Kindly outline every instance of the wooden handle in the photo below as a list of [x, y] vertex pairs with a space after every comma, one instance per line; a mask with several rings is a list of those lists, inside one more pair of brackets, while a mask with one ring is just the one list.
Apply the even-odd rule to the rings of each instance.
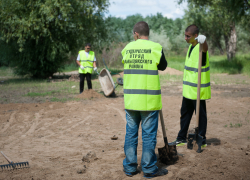
[[160, 117], [160, 118], [162, 129], [164, 140], [165, 143], [168, 144], [168, 142], [166, 134], [165, 126], [163, 116], [162, 110], [159, 111]]
[[197, 95], [196, 110], [196, 127], [199, 127], [199, 121], [200, 105], [200, 94], [201, 78], [201, 70], [202, 60], [202, 56], [203, 44], [198, 45], [200, 46], [199, 49], [199, 54], [198, 69], [198, 76], [197, 91]]
[[1, 150], [1, 153], [10, 164], [14, 162], [12, 161], [11, 161]]

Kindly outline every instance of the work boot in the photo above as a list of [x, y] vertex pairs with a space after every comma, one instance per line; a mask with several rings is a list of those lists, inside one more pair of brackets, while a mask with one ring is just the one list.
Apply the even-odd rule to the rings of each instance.
[[154, 173], [144, 173], [144, 177], [147, 178], [152, 178], [165, 175], [168, 174], [168, 170], [166, 169], [157, 169], [159, 170]]
[[138, 174], [138, 171], [132, 172], [126, 172], [123, 170], [126, 176], [132, 177], [137, 174]]

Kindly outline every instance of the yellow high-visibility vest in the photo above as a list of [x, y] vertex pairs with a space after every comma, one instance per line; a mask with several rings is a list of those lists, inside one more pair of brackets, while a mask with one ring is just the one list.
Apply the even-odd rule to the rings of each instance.
[[79, 69], [79, 73], [80, 73], [84, 74], [89, 73], [91, 74], [93, 70], [93, 64], [95, 55], [93, 51], [89, 51], [89, 54], [87, 58], [86, 55], [86, 54], [84, 50], [80, 50], [82, 51], [79, 51], [80, 59], [80, 63], [84, 68], [84, 69], [83, 71], [80, 67]]
[[[190, 45], [189, 49], [186, 56], [184, 72], [183, 79], [183, 95], [184, 97], [189, 99], [196, 100], [197, 98], [197, 91], [198, 75], [198, 71], [199, 51], [199, 45], [196, 45], [193, 49], [189, 58], [189, 52], [191, 48], [192, 45]], [[210, 77], [209, 57], [208, 51], [206, 54], [206, 65], [202, 66], [201, 73], [201, 80], [200, 99], [203, 100], [210, 99], [211, 97]]]
[[161, 90], [157, 65], [159, 64], [161, 56], [162, 46], [159, 44], [148, 40], [144, 40], [138, 39], [139, 40], [129, 43], [121, 52], [123, 57], [122, 62], [124, 65], [124, 79], [123, 83], [124, 91], [124, 97], [125, 109], [131, 110], [144, 111], [153, 111], [162, 109]]

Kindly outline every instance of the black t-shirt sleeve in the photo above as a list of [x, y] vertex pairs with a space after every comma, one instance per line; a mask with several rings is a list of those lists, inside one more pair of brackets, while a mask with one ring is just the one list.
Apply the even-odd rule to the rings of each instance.
[[[206, 53], [208, 52], [202, 52], [202, 66], [205, 66], [206, 64]], [[192, 51], [195, 46], [192, 46], [190, 49], [189, 54], [189, 58], [190, 56]]]
[[207, 52], [202, 52], [202, 66], [206, 66], [206, 56]]
[[162, 55], [160, 61], [160, 62], [157, 67], [158, 67], [158, 70], [162, 70], [162, 71], [166, 69], [167, 65], [167, 61], [164, 54], [163, 49], [162, 51]]

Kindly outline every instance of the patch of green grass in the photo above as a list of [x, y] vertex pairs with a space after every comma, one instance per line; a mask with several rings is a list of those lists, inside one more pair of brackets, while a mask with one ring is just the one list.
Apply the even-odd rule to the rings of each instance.
[[14, 76], [13, 73], [12, 69], [8, 67], [4, 66], [0, 67], [0, 76], [3, 77], [10, 77]]
[[223, 126], [226, 127], [227, 127], [227, 125]]
[[233, 127], [237, 128], [242, 127], [242, 123], [237, 123], [233, 125], [234, 124], [230, 123], [230, 127], [233, 128]]
[[185, 56], [175, 56], [171, 57], [166, 57], [166, 59], [168, 63], [168, 67], [176, 69], [180, 71], [183, 71], [185, 66]]
[[242, 123], [238, 123], [234, 125], [236, 126], [234, 127], [238, 128], [236, 127], [242, 127]]
[[165, 74], [163, 75], [159, 75], [160, 81], [160, 82], [165, 81], [170, 81], [174, 82], [178, 81], [182, 81], [183, 77], [182, 75], [175, 75]]
[[66, 102], [67, 100], [67, 98], [57, 98], [55, 97], [50, 100], [52, 102]]
[[52, 102], [61, 102], [74, 101], [78, 101], [81, 99], [77, 98], [70, 98], [72, 97], [65, 98], [61, 98], [53, 97], [53, 98], [49, 100]]
[[[241, 55], [236, 55], [236, 56], [233, 60], [229, 61], [227, 59], [226, 55], [220, 56], [213, 56], [211, 55], [209, 60], [210, 64], [210, 69], [211, 73], [222, 73], [235, 74], [242, 73], [247, 75], [250, 76], [250, 54], [243, 54], [245, 55], [239, 54]], [[185, 66], [185, 56], [175, 56], [171, 57], [166, 57], [166, 58], [168, 62], [168, 67], [170, 67], [178, 70], [183, 71]]]
[[236, 57], [230, 61], [227, 60], [226, 56], [214, 56], [210, 57], [210, 65], [211, 73], [221, 73], [236, 74], [241, 73], [250, 76], [250, 54], [245, 54], [243, 55], [236, 55]]
[[75, 71], [79, 69], [79, 67], [76, 63], [75, 61], [74, 63], [68, 64], [65, 65], [63, 71], [64, 72], [66, 72]]
[[58, 91], [50, 91], [42, 93], [34, 92], [30, 92], [25, 95], [26, 96], [34, 97], [39, 96], [49, 96], [55, 93], [60, 92]]

